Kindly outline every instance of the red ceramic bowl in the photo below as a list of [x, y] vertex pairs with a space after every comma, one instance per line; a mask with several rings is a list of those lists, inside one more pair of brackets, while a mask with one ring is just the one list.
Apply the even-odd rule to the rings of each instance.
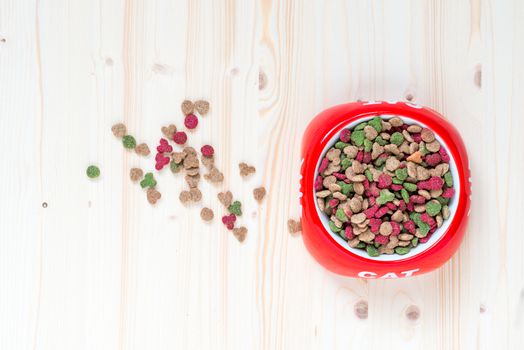
[[[470, 207], [470, 175], [468, 159], [464, 144], [458, 132], [452, 125], [436, 112], [428, 108], [409, 103], [399, 102], [381, 102], [371, 101], [344, 104], [327, 109], [315, 117], [308, 126], [303, 137], [301, 175], [302, 237], [307, 248], [316, 260], [326, 268], [336, 273], [352, 277], [371, 278], [396, 278], [407, 277], [428, 272], [441, 266], [456, 252], [463, 238], [467, 225]], [[382, 255], [378, 257], [369, 257], [364, 250], [350, 248], [346, 241], [329, 230], [327, 217], [318, 209], [314, 189], [314, 181], [320, 161], [327, 151], [335, 142], [343, 128], [352, 127], [361, 122], [370, 119], [377, 115], [387, 117], [398, 116], [408, 123], [416, 123], [433, 130], [440, 143], [446, 148], [451, 159], [449, 164], [456, 192], [449, 205], [451, 212], [450, 218], [444, 222], [443, 226], [435, 231], [428, 242], [420, 244], [405, 255]]]

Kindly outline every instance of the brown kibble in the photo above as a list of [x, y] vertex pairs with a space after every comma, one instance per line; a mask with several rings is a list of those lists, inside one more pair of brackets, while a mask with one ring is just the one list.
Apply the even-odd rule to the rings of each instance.
[[226, 208], [227, 208], [231, 205], [233, 197], [231, 192], [229, 191], [225, 192], [219, 192], [217, 196], [221, 204]]
[[390, 122], [383, 120], [381, 122], [382, 128], [383, 130], [388, 131], [391, 129], [392, 125]]
[[255, 167], [254, 167], [242, 162], [242, 163], [239, 164], [240, 174], [242, 177], [246, 177], [256, 172], [256, 171]]
[[414, 238], [414, 235], [406, 233], [402, 233], [398, 235], [398, 238], [402, 241], [409, 241]]
[[190, 201], [191, 199], [191, 195], [189, 191], [182, 191], [179, 196], [180, 201], [184, 204]]
[[399, 127], [403, 125], [404, 124], [402, 119], [398, 117], [394, 117], [390, 119], [389, 118], [389, 123], [394, 127]]
[[208, 222], [206, 221], [211, 221], [214, 217], [214, 212], [209, 208], [205, 207], [201, 209], [200, 215], [202, 220]]
[[333, 161], [337, 158], [340, 158], [341, 151], [340, 149], [332, 148], [326, 153], [326, 157], [329, 161]]
[[391, 220], [396, 222], [398, 223], [402, 222], [402, 221], [404, 217], [403, 212], [401, 210], [397, 210], [398, 211], [394, 211], [396, 212], [392, 214], [391, 219]]
[[368, 228], [367, 230], [363, 232], [358, 236], [359, 240], [367, 243], [371, 243], [375, 237], [375, 233], [374, 235]]
[[294, 234], [295, 234], [301, 231], [301, 223], [302, 222], [291, 219], [289, 219], [287, 223], [289, 233]]
[[[411, 243], [411, 241], [399, 241], [397, 245], [401, 247], [409, 246]], [[419, 238], [421, 238], [420, 236]]]
[[245, 239], [248, 231], [247, 228], [242, 226], [242, 227], [237, 228], [233, 228], [233, 234], [235, 237], [239, 242], [243, 242]]
[[385, 254], [390, 255], [394, 254], [394, 249], [392, 248], [388, 248], [385, 246], [380, 246], [378, 249], [379, 253], [381, 254]]
[[122, 123], [118, 123], [114, 125], [113, 125], [111, 129], [115, 137], [121, 138], [126, 135], [127, 131], [127, 130], [126, 126]]
[[202, 156], [201, 159], [202, 163], [206, 168], [211, 169], [214, 167], [214, 156], [209, 157], [205, 156]]
[[417, 194], [418, 193], [421, 196], [425, 198], [426, 200], [430, 200], [431, 198], [431, 196], [429, 192], [425, 190], [418, 190]]
[[195, 107], [192, 101], [188, 100], [184, 100], [181, 105], [181, 109], [184, 115], [187, 115], [193, 113]]
[[180, 164], [185, 158], [186, 157], [186, 153], [182, 152], [173, 152], [172, 154], [171, 152], [171, 157], [176, 164]]
[[183, 162], [184, 169], [198, 168], [200, 163], [197, 157], [197, 156], [190, 154], [186, 156]]
[[358, 213], [360, 214], [352, 215], [351, 218], [351, 223], [355, 224], [359, 224], [365, 221], [366, 219], [366, 215], [363, 213]]
[[395, 171], [400, 165], [400, 161], [395, 157], [389, 157], [386, 161], [385, 168], [389, 171]]
[[421, 166], [417, 166], [416, 170], [417, 176], [416, 174], [416, 179], [419, 181], [423, 181], [428, 179], [430, 178], [430, 174], [429, 170]]
[[351, 248], [355, 248], [360, 242], [360, 239], [357, 237], [355, 237], [355, 238], [349, 241], [348, 243]]
[[436, 140], [433, 141], [428, 143], [426, 143], [425, 148], [429, 151], [434, 153], [439, 151], [441, 146], [439, 142]]
[[208, 112], [210, 108], [210, 105], [208, 101], [203, 100], [199, 100], [194, 103], [194, 106], [197, 112], [202, 116], [206, 115]]
[[347, 156], [349, 159], [353, 159], [357, 156], [358, 152], [359, 151], [357, 147], [352, 145], [351, 145], [344, 147], [343, 151]]
[[194, 176], [199, 175], [200, 170], [201, 169], [197, 168], [186, 169], [186, 174], [190, 176]]
[[170, 126], [165, 126], [161, 128], [161, 131], [167, 139], [172, 140], [173, 140], [173, 137], [177, 130], [176, 126], [173, 124], [168, 125]]
[[392, 249], [398, 246], [399, 239], [395, 236], [390, 235], [389, 237], [389, 241], [387, 245], [386, 246], [387, 248]]
[[135, 152], [139, 155], [143, 156], [147, 156], [151, 153], [149, 148], [147, 144], [145, 143], [141, 143], [135, 147]]
[[190, 194], [191, 200], [195, 202], [199, 202], [202, 198], [202, 194], [200, 190], [197, 188], [191, 188], [189, 192]]
[[407, 129], [408, 132], [413, 133], [418, 133], [422, 131], [422, 127], [418, 125], [410, 125]]
[[153, 188], [148, 188], [147, 193], [147, 199], [150, 204], [154, 205], [161, 197], [161, 193], [155, 189]]
[[392, 227], [391, 223], [386, 221], [387, 222], [382, 222], [379, 229], [380, 234], [385, 236], [389, 236], [392, 232]]
[[197, 152], [196, 151], [193, 147], [189, 146], [187, 146], [183, 148], [183, 152], [188, 156], [192, 155], [193, 156], [197, 156]]
[[204, 178], [209, 181], [213, 183], [220, 183], [224, 180], [224, 176], [217, 168], [213, 167], [214, 168], [211, 168], [209, 173], [204, 175]]
[[374, 160], [379, 157], [378, 156], [384, 152], [384, 147], [375, 142], [372, 146], [372, 150], [371, 157], [372, 155], [372, 160]]
[[143, 170], [139, 168], [131, 168], [130, 171], [130, 177], [133, 182], [136, 182], [142, 179], [143, 175]]
[[414, 153], [419, 150], [419, 144], [415, 142], [411, 142], [413, 143], [410, 143], [409, 148], [409, 152], [410, 154]]
[[264, 198], [266, 194], [266, 189], [263, 187], [258, 187], [260, 188], [256, 188], [253, 190], [253, 194], [256, 201], [261, 202]]
[[335, 176], [331, 175], [330, 176], [326, 176], [323, 180], [323, 185], [325, 188], [329, 188], [332, 184], [335, 184], [337, 180]]
[[357, 174], [362, 174], [364, 171], [364, 167], [361, 162], [357, 161], [359, 160], [354, 160], [352, 163], [351, 167], [354, 173]]
[[374, 140], [378, 135], [378, 133], [375, 128], [369, 125], [368, 125], [364, 127], [364, 131], [365, 137], [369, 140]]
[[200, 178], [200, 174], [198, 174], [193, 176], [187, 175], [185, 176], [185, 180], [189, 187], [190, 188], [194, 188], [198, 187], [198, 185]]
[[399, 151], [405, 154], [411, 154], [409, 144], [407, 141], [404, 141], [399, 147]]
[[434, 141], [435, 139], [434, 132], [427, 128], [423, 128], [421, 132], [421, 138], [424, 142], [429, 143]]
[[361, 195], [363, 194], [365, 189], [363, 183], [361, 182], [356, 182], [358, 183], [354, 183], [354, 190], [356, 194]]
[[362, 209], [362, 201], [355, 197], [354, 197], [347, 202], [349, 202], [349, 206], [351, 210], [351, 212], [356, 213], [360, 212]]
[[416, 151], [408, 157], [407, 156], [407, 161], [413, 162], [418, 164], [422, 163], [422, 154], [420, 151]]
[[402, 133], [405, 139], [408, 143], [414, 142], [414, 140], [411, 135], [407, 130], [403, 130]]
[[385, 151], [394, 155], [399, 155], [400, 153], [400, 151], [397, 145], [393, 144], [388, 144], [384, 146], [384, 149]]

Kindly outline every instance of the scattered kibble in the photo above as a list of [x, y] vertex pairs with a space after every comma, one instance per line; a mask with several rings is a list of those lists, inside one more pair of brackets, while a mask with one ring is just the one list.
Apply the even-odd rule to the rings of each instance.
[[266, 194], [266, 189], [263, 187], [258, 187], [260, 188], [256, 188], [253, 190], [253, 194], [256, 201], [261, 202], [264, 198]]
[[226, 208], [227, 208], [231, 205], [233, 198], [232, 193], [229, 191], [225, 191], [227, 192], [220, 192], [217, 196], [221, 204]]
[[150, 187], [147, 191], [147, 199], [150, 204], [154, 205], [161, 197], [161, 193], [155, 189]]
[[135, 152], [139, 155], [143, 156], [147, 156], [151, 153], [149, 148], [147, 144], [145, 143], [141, 143], [135, 147]]
[[182, 131], [177, 131], [173, 136], [173, 141], [177, 144], [182, 145], [186, 143], [187, 141], [187, 135], [186, 133]]
[[242, 177], [246, 177], [256, 172], [256, 171], [255, 167], [249, 165], [243, 162], [239, 164], [240, 174]]
[[179, 200], [184, 204], [190, 201], [191, 201], [191, 193], [188, 191], [181, 191], [179, 196]]
[[231, 213], [236, 215], [237, 216], [242, 216], [241, 203], [240, 201], [235, 201], [228, 207], [228, 211]]
[[149, 172], [144, 175], [144, 179], [140, 182], [141, 187], [144, 188], [148, 187], [149, 188], [155, 188], [155, 187], [157, 184], [156, 180], [154, 179], [154, 175], [150, 172]]
[[209, 173], [204, 175], [204, 178], [209, 181], [213, 183], [219, 183], [223, 182], [224, 178], [224, 176], [217, 168], [213, 166], [210, 170]]
[[186, 128], [191, 130], [196, 128], [198, 125], [198, 117], [197, 117], [193, 114], [187, 114], [184, 120], [184, 124], [186, 127]]
[[100, 170], [97, 166], [93, 165], [87, 166], [86, 173], [89, 178], [97, 178], [100, 174]]
[[206, 115], [208, 113], [210, 106], [209, 102], [208, 102], [204, 100], [199, 100], [194, 103], [195, 110], [202, 116]]
[[161, 128], [161, 131], [167, 139], [172, 140], [174, 135], [177, 131], [177, 129], [175, 125], [173, 124], [168, 125], [170, 126], [165, 126]]
[[212, 157], [214, 154], [214, 148], [210, 145], [205, 145], [201, 147], [201, 152], [204, 157]]
[[330, 230], [346, 240], [351, 248], [365, 250], [370, 257], [376, 257], [382, 254], [392, 254], [405, 255], [416, 246], [426, 243], [435, 231], [450, 215], [448, 203], [453, 199], [455, 192], [449, 165], [450, 158], [447, 152], [435, 137], [432, 131], [415, 124], [408, 125], [399, 117], [387, 119], [377, 116], [368, 121], [360, 123], [353, 128], [342, 130], [337, 141], [322, 158], [314, 184], [319, 209], [328, 217]]
[[192, 101], [188, 100], [184, 100], [181, 105], [181, 109], [184, 115], [187, 115], [193, 113], [195, 107]]
[[202, 220], [205, 221], [209, 221], [213, 220], [214, 216], [214, 213], [212, 209], [205, 207], [201, 209], [200, 215]]
[[116, 123], [118, 124], [113, 125], [111, 129], [114, 136], [119, 137], [117, 138], [122, 138], [127, 134], [127, 130], [126, 126], [122, 123]]
[[124, 135], [122, 139], [123, 146], [127, 149], [134, 149], [136, 146], [136, 141], [134, 137], [130, 135]]
[[238, 228], [233, 228], [233, 234], [235, 237], [239, 242], [243, 242], [245, 240], [248, 231], [246, 227], [243, 226]]
[[191, 188], [189, 192], [190, 193], [190, 197], [193, 202], [198, 202], [202, 199], [202, 195], [201, 191], [197, 188]]
[[301, 225], [301, 223], [302, 222], [291, 219], [289, 219], [287, 223], [289, 233], [294, 234], [295, 234], [301, 231], [302, 230]]
[[236, 216], [233, 214], [228, 214], [230, 215], [225, 215], [222, 217], [222, 221], [228, 230], [233, 230], [235, 222], [236, 222]]
[[131, 168], [130, 171], [130, 179], [134, 182], [136, 182], [142, 179], [143, 175], [143, 170], [139, 168]]

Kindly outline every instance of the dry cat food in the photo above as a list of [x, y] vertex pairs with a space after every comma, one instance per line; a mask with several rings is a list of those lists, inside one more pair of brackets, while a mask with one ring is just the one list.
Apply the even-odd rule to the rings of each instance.
[[266, 194], [266, 190], [264, 187], [254, 188], [253, 193], [254, 197], [257, 202], [261, 202], [265, 196]]
[[203, 221], [211, 221], [214, 217], [214, 212], [209, 208], [205, 207], [201, 209], [201, 211], [200, 215]]
[[352, 128], [342, 130], [336, 143], [326, 153], [319, 166], [315, 187], [318, 208], [328, 217], [330, 230], [346, 240], [351, 248], [365, 250], [369, 256], [375, 257], [384, 254], [406, 254], [417, 245], [426, 243], [434, 232], [450, 217], [450, 211], [448, 205], [455, 193], [449, 164], [450, 158], [446, 150], [439, 142], [432, 131], [417, 124], [406, 124], [399, 116], [387, 119], [377, 116]]
[[130, 179], [134, 182], [136, 182], [142, 179], [143, 175], [143, 170], [139, 168], [131, 168], [130, 171]]
[[100, 170], [97, 166], [93, 165], [87, 166], [86, 173], [89, 178], [97, 178], [100, 174]]
[[291, 234], [295, 234], [301, 231], [301, 222], [296, 220], [290, 219], [287, 221], [288, 230]]
[[256, 170], [254, 166], [251, 166], [243, 162], [239, 164], [240, 175], [243, 177], [246, 177], [256, 172]]

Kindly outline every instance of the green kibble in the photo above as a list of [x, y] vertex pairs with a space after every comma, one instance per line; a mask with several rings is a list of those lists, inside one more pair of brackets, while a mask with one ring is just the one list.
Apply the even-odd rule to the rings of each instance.
[[136, 141], [134, 137], [130, 135], [125, 135], [122, 139], [123, 146], [127, 149], [134, 149], [136, 146]]
[[342, 222], [347, 222], [348, 220], [348, 219], [343, 209], [342, 208], [338, 208], [335, 215], [337, 219], [338, 219]]
[[401, 185], [405, 182], [401, 180], [396, 177], [393, 177], [392, 180], [393, 184], [397, 184]]
[[353, 185], [352, 183], [350, 184], [343, 183], [343, 185], [341, 185], [341, 193], [342, 193], [347, 196], [352, 192], [354, 192]]
[[449, 171], [444, 174], [444, 180], [446, 184], [447, 187], [452, 187], [453, 185], [453, 180], [452, 175], [450, 171]]
[[335, 233], [339, 233], [341, 230], [341, 228], [338, 228], [333, 221], [329, 221], [328, 225], [332, 232], [333, 231]]
[[421, 222], [420, 225], [418, 225], [420, 233], [424, 238], [429, 232], [430, 228], [429, 224], [425, 223], [426, 222]]
[[396, 253], [400, 255], [404, 255], [410, 252], [411, 248], [409, 247], [396, 247], [395, 249], [395, 253]]
[[419, 147], [419, 151], [423, 156], [428, 154], [429, 152], [426, 148], [424, 142], [420, 142]]
[[388, 158], [382, 157], [380, 157], [376, 159], [374, 163], [377, 168], [383, 166], [385, 163], [387, 159]]
[[406, 204], [409, 203], [409, 195], [408, 191], [404, 188], [403, 189], [402, 188], [400, 192], [402, 197], [402, 198]]
[[391, 135], [390, 140], [391, 143], [396, 145], [399, 146], [404, 142], [404, 137], [401, 132], [396, 132]]
[[377, 248], [376, 248], [372, 245], [367, 245], [366, 247], [366, 251], [369, 256], [372, 257], [376, 257], [380, 255], [380, 254]]
[[418, 237], [413, 238], [411, 241], [411, 245], [412, 243], [413, 247], [416, 247], [418, 245], [418, 241], [419, 241]]
[[350, 166], [352, 165], [352, 161], [348, 158], [346, 158], [342, 160], [340, 164], [342, 169], [345, 170]]
[[86, 173], [89, 178], [97, 178], [100, 174], [100, 170], [97, 166], [93, 165], [87, 166]]
[[389, 143], [380, 136], [377, 136], [374, 141], [379, 144], [379, 145], [384, 146]]
[[241, 203], [240, 201], [235, 201], [228, 207], [228, 211], [233, 214], [237, 216], [242, 216]]
[[357, 248], [362, 249], [366, 247], [366, 244], [363, 242], [359, 242], [356, 247]]
[[347, 240], [347, 236], [345, 234], [345, 230], [343, 230], [341, 229], [339, 233], [338, 233], [340, 237], [344, 239], [345, 240]]
[[378, 198], [376, 199], [376, 203], [380, 205], [383, 205], [388, 202], [393, 201], [393, 200], [395, 197], [393, 193], [386, 189], [384, 189], [380, 191], [380, 194]]
[[413, 192], [417, 190], [417, 185], [412, 183], [405, 182], [403, 185], [406, 190], [410, 192]]
[[449, 203], [449, 199], [447, 198], [441, 197], [436, 198], [436, 200], [443, 206], [448, 204]]
[[182, 168], [182, 164], [176, 164], [173, 159], [170, 163], [170, 168], [171, 170], [174, 174], [179, 172], [181, 169]]
[[405, 181], [408, 176], [407, 168], [404, 168], [400, 169], [396, 169], [395, 172], [395, 176], [400, 180]]
[[373, 182], [373, 176], [372, 172], [368, 169], [366, 169], [364, 173], [366, 177], [369, 180], [367, 181]]
[[441, 211], [442, 205], [436, 200], [432, 200], [426, 203], [426, 212], [431, 216], [435, 216]]
[[365, 127], [366, 125], [367, 127], [367, 122], [364, 122], [359, 124], [354, 128], [354, 132], [355, 131], [363, 130]]
[[375, 117], [369, 121], [368, 124], [368, 125], [372, 126], [379, 134], [382, 130], [382, 118], [379, 117]]
[[144, 178], [140, 183], [141, 187], [143, 188], [150, 187], [148, 188], [153, 188], [155, 187], [157, 183], [152, 173], [151, 172], [144, 174]]
[[335, 144], [335, 148], [340, 149], [344, 149], [346, 147], [351, 145], [349, 143], [345, 143], [345, 142], [340, 141]]
[[366, 138], [365, 140], [364, 138], [364, 151], [366, 152], [370, 152], [372, 149], [373, 142]]
[[358, 131], [354, 131], [351, 135], [351, 140], [355, 146], [359, 147], [363, 145], [365, 137], [364, 131], [360, 130], [356, 130]]

